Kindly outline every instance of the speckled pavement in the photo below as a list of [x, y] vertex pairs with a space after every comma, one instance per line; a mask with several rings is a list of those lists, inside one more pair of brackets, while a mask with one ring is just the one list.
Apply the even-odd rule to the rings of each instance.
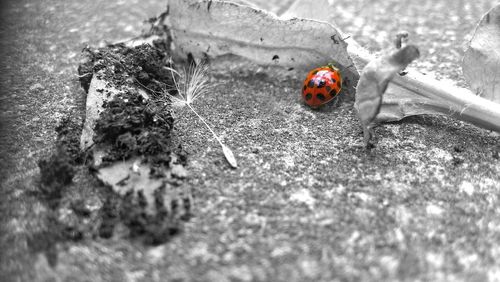
[[[195, 106], [234, 151], [241, 167], [233, 171], [226, 163], [215, 141], [196, 118], [187, 111], [176, 111], [177, 138], [183, 141], [188, 152], [190, 177], [184, 185], [195, 192], [194, 218], [187, 224], [183, 233], [165, 245], [151, 248], [125, 239], [100, 239], [64, 244], [58, 248], [59, 264], [51, 268], [43, 255], [29, 253], [26, 238], [36, 230], [38, 220], [45, 212], [42, 206], [23, 198], [22, 189], [28, 189], [38, 173], [36, 161], [51, 150], [55, 139], [54, 128], [64, 114], [84, 107], [84, 97], [76, 72], [80, 51], [88, 44], [95, 46], [137, 35], [145, 27], [141, 22], [165, 9], [164, 1], [110, 1], [84, 4], [72, 1], [10, 1], [2, 4], [0, 21], [1, 47], [0, 81], [2, 134], [1, 139], [1, 202], [0, 271], [8, 281], [209, 281], [500, 281], [500, 139], [497, 135], [445, 117], [416, 117], [375, 128], [380, 141], [370, 153], [362, 148], [362, 133], [350, 101], [318, 111], [307, 109], [299, 100], [300, 79], [276, 82], [228, 73], [214, 74], [215, 94], [204, 96]], [[466, 85], [461, 77], [460, 59], [476, 22], [496, 1], [355, 1], [339, 0], [337, 25], [375, 53], [388, 46], [390, 35], [406, 29], [423, 54], [414, 66], [422, 71]]]

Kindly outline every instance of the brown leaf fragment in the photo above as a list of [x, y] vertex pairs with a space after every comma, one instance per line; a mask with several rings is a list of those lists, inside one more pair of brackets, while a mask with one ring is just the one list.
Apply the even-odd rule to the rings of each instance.
[[387, 88], [389, 83], [394, 76], [402, 70], [415, 59], [419, 57], [419, 52], [417, 47], [413, 45], [408, 45], [388, 55], [383, 56], [368, 63], [363, 70], [357, 86], [356, 98], [354, 106], [356, 110], [363, 127], [364, 139], [365, 145], [368, 146], [371, 138], [371, 132], [374, 120], [379, 112], [382, 104], [383, 95]]

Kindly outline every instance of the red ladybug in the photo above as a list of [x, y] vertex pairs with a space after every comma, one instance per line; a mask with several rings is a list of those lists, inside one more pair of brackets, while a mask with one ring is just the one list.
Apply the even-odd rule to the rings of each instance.
[[328, 65], [314, 69], [308, 73], [307, 78], [305, 79], [302, 91], [302, 96], [306, 104], [313, 108], [316, 108], [327, 103], [340, 93], [342, 86], [342, 78], [339, 69], [332, 65]]

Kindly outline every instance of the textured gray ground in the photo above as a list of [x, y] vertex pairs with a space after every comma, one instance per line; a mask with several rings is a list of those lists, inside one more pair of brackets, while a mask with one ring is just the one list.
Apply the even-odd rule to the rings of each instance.
[[[141, 281], [280, 281], [429, 280], [498, 281], [500, 276], [500, 183], [499, 136], [444, 117], [418, 117], [376, 128], [380, 139], [376, 148], [368, 153], [362, 147], [362, 134], [350, 102], [314, 112], [303, 106], [298, 97], [301, 81], [268, 82], [226, 73], [213, 78], [217, 85], [213, 95], [207, 95], [196, 106], [233, 149], [241, 167], [232, 171], [223, 159], [217, 145], [199, 121], [185, 110], [177, 113], [177, 137], [183, 140], [190, 155], [190, 178], [184, 185], [195, 192], [195, 217], [186, 225], [185, 232], [163, 246], [150, 248], [122, 239], [85, 241], [59, 247], [59, 265], [50, 269], [44, 256], [28, 253], [26, 237], [38, 228], [38, 219], [45, 213], [41, 205], [23, 198], [20, 190], [29, 188], [38, 172], [36, 161], [52, 148], [55, 137], [54, 128], [68, 109], [83, 106], [83, 95], [76, 73], [80, 50], [87, 44], [98, 45], [105, 41], [112, 42], [138, 34], [142, 28], [141, 21], [163, 10], [165, 3], [157, 1], [110, 1], [84, 4], [79, 1], [12, 1], [2, 4], [1, 29], [1, 77], [2, 164], [0, 201], [2, 205], [1, 270], [7, 280], [42, 280], [56, 277], [68, 281]], [[422, 56], [415, 65], [423, 71], [456, 80], [464, 86], [459, 65], [466, 41], [480, 17], [495, 1], [343, 1], [336, 1], [339, 8], [338, 25], [374, 52], [389, 45], [387, 38], [401, 29], [409, 31], [414, 42], [421, 47]], [[313, 197], [306, 203], [294, 200], [308, 194]]]

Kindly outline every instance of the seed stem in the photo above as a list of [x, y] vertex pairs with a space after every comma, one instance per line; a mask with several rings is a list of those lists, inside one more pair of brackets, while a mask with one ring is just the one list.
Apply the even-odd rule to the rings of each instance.
[[186, 104], [195, 114], [205, 125], [213, 135], [221, 146], [224, 147], [224, 146], [221, 140], [217, 135], [212, 129], [209, 125], [194, 109], [191, 105], [190, 103], [186, 103]]

